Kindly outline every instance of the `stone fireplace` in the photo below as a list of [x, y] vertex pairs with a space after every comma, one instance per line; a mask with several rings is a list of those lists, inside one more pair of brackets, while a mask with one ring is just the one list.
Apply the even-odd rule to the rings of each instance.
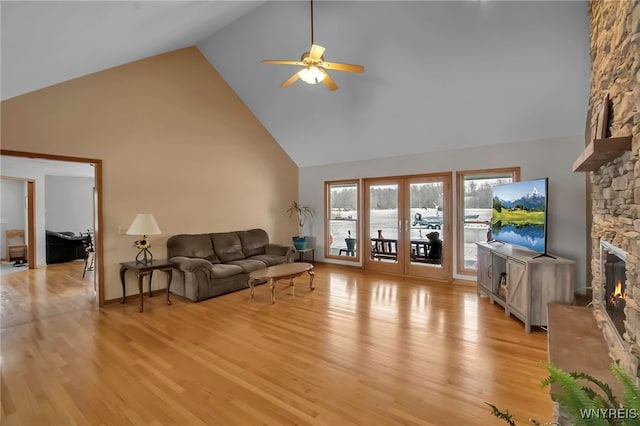
[[[589, 1], [589, 10], [591, 37], [591, 88], [589, 110], [594, 112], [607, 94], [611, 100], [608, 122], [611, 137], [632, 136], [632, 148], [592, 172], [587, 185], [591, 208], [591, 264], [594, 315], [609, 348], [609, 355], [633, 376], [639, 376], [640, 352], [640, 286], [638, 280], [638, 268], [640, 264], [640, 131], [640, 1]], [[592, 117], [587, 127], [592, 128], [597, 117]], [[618, 296], [615, 288], [619, 280], [621, 285]]]

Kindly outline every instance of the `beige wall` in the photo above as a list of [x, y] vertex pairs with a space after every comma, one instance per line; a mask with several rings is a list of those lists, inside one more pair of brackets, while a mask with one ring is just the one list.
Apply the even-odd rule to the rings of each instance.
[[[132, 260], [136, 252], [132, 245], [134, 237], [117, 233], [120, 225], [126, 229], [137, 213], [149, 212], [154, 214], [164, 235], [151, 238], [154, 257], [165, 257], [166, 239], [173, 234], [236, 230], [257, 227], [265, 228], [274, 242], [286, 243], [297, 232], [295, 223], [284, 212], [292, 200], [298, 198], [298, 168], [216, 71], [194, 46], [99, 72], [4, 101], [1, 106], [1, 149], [101, 159], [103, 163], [103, 199], [105, 282], [105, 300], [121, 297], [118, 262]], [[167, 286], [162, 277], [154, 282], [153, 289]], [[135, 293], [132, 279], [127, 286], [127, 294]]]

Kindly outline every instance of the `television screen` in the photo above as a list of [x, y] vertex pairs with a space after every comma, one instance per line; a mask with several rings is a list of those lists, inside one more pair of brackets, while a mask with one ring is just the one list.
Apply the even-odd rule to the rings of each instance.
[[548, 177], [532, 180], [493, 186], [493, 202], [491, 232], [492, 239], [502, 242], [520, 246], [537, 252], [546, 253], [546, 227], [547, 205], [547, 191]]

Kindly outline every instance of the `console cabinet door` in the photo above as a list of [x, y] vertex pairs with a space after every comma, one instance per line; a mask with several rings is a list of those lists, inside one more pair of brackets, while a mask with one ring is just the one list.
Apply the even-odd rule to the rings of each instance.
[[528, 286], [527, 274], [526, 273], [527, 267], [526, 263], [521, 262], [511, 259], [507, 260], [507, 281], [508, 285], [507, 298], [507, 302], [509, 310], [525, 321], [525, 326], [528, 320], [530, 297], [530, 292]]
[[477, 272], [477, 276], [478, 292], [482, 291], [488, 295], [492, 290], [492, 255], [491, 251], [479, 247], [477, 251], [477, 259], [478, 263]]

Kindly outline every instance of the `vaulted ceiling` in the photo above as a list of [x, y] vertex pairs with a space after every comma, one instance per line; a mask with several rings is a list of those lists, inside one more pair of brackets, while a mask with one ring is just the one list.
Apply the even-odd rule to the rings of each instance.
[[295, 67], [259, 64], [262, 59], [298, 59], [310, 46], [309, 3], [305, 1], [101, 2], [2, 2], [2, 100], [69, 79], [186, 46], [196, 45], [280, 144], [300, 167], [478, 146], [573, 136], [584, 133], [589, 85], [589, 25], [585, 1], [342, 1], [315, 1], [315, 42], [326, 47], [326, 60], [365, 65], [365, 74], [330, 73], [340, 88], [337, 92], [299, 82], [286, 89], [277, 87], [295, 71]]

